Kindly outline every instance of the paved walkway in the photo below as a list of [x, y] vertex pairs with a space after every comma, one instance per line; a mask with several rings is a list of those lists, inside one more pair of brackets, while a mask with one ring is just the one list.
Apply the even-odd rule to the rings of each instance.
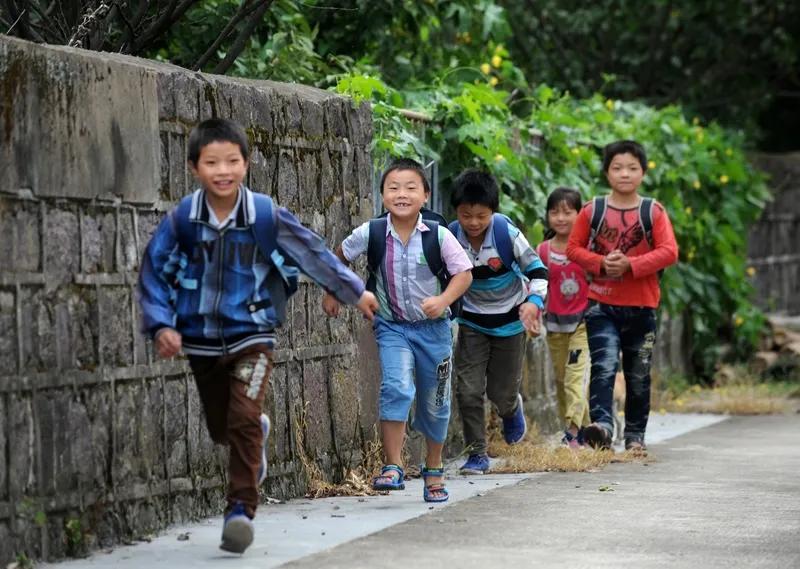
[[[409, 483], [406, 491], [393, 493], [388, 496], [315, 500], [293, 500], [285, 504], [262, 507], [256, 520], [256, 542], [244, 556], [230, 556], [218, 550], [221, 518], [214, 518], [191, 526], [173, 528], [150, 543], [118, 548], [110, 553], [98, 553], [88, 559], [43, 566], [61, 569], [84, 569], [183, 568], [200, 569], [230, 565], [240, 569], [276, 567], [288, 562], [306, 557], [427, 514], [437, 514], [457, 506], [458, 502], [474, 500], [488, 508], [497, 490], [519, 484], [525, 480], [554, 479], [556, 487], [563, 482], [563, 474], [524, 474], [469, 477], [454, 476], [448, 481], [452, 496], [450, 504], [432, 506], [421, 501], [421, 481], [415, 480]], [[703, 415], [659, 415], [653, 414], [648, 432], [648, 438], [656, 454], [660, 456], [662, 445], [657, 444], [693, 430], [722, 421], [723, 417]], [[599, 484], [599, 473], [576, 475], [587, 483]], [[387, 554], [399, 556], [406, 548], [405, 544], [391, 547]], [[309, 566], [327, 566], [327, 561], [317, 559]], [[624, 465], [629, 469], [642, 468], [635, 465]], [[354, 566], [369, 567], [356, 561]]]
[[292, 568], [455, 567], [462, 569], [513, 568], [685, 568], [799, 568], [800, 560], [800, 414], [786, 416], [735, 418], [652, 447], [658, 461], [647, 466], [639, 464], [615, 464], [595, 474], [555, 473], [533, 478], [383, 531], [288, 565]]

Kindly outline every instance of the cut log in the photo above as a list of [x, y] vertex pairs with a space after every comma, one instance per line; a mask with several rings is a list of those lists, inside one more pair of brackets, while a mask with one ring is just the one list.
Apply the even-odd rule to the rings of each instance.
[[763, 374], [773, 367], [778, 360], [779, 356], [778, 352], [766, 351], [761, 351], [755, 353], [750, 362], [750, 367], [754, 374], [761, 375]]
[[784, 328], [776, 327], [773, 334], [773, 340], [778, 349], [782, 349], [786, 345], [800, 342], [800, 333]]
[[781, 348], [780, 353], [783, 356], [787, 356], [792, 359], [800, 363], [800, 340], [786, 344]]

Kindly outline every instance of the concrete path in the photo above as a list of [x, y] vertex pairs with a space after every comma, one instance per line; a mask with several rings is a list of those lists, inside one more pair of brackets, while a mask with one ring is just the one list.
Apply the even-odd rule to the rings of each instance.
[[[624, 477], [634, 476], [641, 471], [656, 472], [668, 463], [661, 456], [674, 445], [658, 444], [690, 431], [722, 421], [724, 417], [701, 415], [659, 415], [653, 414], [648, 431], [648, 441], [659, 461], [646, 468], [636, 464], [615, 465], [597, 474], [535, 474], [450, 477], [451, 503], [432, 506], [421, 501], [421, 480], [410, 481], [405, 492], [396, 492], [386, 496], [313, 500], [292, 500], [285, 504], [262, 507], [256, 520], [256, 542], [244, 556], [232, 556], [217, 550], [222, 518], [215, 518], [190, 526], [173, 528], [150, 543], [118, 548], [110, 553], [98, 553], [88, 559], [41, 566], [61, 569], [206, 568], [230, 565], [240, 569], [276, 567], [297, 559], [300, 567], [353, 567], [404, 566], [406, 556], [437, 557], [440, 546], [450, 553], [449, 560], [458, 561], [459, 567], [529, 566], [514, 564], [529, 556], [514, 557], [524, 551], [517, 546], [508, 562], [490, 561], [486, 555], [498, 552], [497, 544], [507, 540], [508, 515], [520, 521], [518, 538], [529, 544], [538, 543], [555, 565], [564, 548], [563, 539], [578, 539], [560, 522], [541, 517], [540, 507], [544, 499], [555, 506], [551, 515], [559, 512], [563, 501], [564, 514], [573, 517], [590, 511], [587, 495], [602, 505], [627, 494], [639, 484], [626, 482]], [[485, 511], [486, 522], [470, 523], [474, 515], [459, 513], [463, 509]], [[395, 537], [396, 532], [414, 531], [417, 526], [427, 528], [417, 538]], [[641, 508], [619, 509], [619, 515], [639, 518]], [[668, 462], [679, 469], [686, 466], [684, 457], [678, 454]], [[541, 539], [542, 527], [556, 537], [552, 544]], [[679, 500], [683, 490], [670, 486], [662, 490], [667, 494], [676, 489]], [[599, 493], [597, 489], [607, 484], [614, 492]], [[377, 546], [377, 557], [370, 557], [369, 550]], [[610, 476], [621, 484], [613, 485], [606, 480]], [[510, 491], [515, 496], [509, 504], [506, 497]], [[682, 442], [702, 433], [676, 439]], [[365, 539], [351, 541], [370, 534], [375, 534]], [[569, 505], [581, 497], [581, 503]], [[544, 483], [548, 490], [539, 490]]]
[[735, 568], [744, 567], [799, 568], [800, 560], [800, 416], [736, 418], [652, 447], [658, 461], [651, 464], [615, 464], [595, 474], [555, 473], [533, 478], [383, 531], [288, 565], [292, 568], [455, 567], [462, 569], [511, 568], [603, 568], [607, 567], [666, 568]]

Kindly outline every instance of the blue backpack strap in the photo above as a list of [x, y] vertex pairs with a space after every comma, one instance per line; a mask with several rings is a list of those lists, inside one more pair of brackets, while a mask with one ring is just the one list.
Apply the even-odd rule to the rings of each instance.
[[277, 227], [275, 211], [273, 201], [269, 196], [252, 192], [255, 210], [255, 222], [251, 227], [256, 244], [262, 255], [271, 266], [266, 283], [267, 289], [279, 323], [284, 323], [286, 316], [286, 307], [288, 300], [298, 289], [299, 277], [299, 270], [285, 259], [277, 243]]
[[493, 213], [493, 235], [495, 246], [504, 265], [509, 269], [513, 269], [516, 264], [512, 241], [509, 232], [510, 219], [505, 215], [498, 213]]
[[273, 251], [277, 251], [277, 233], [275, 225], [275, 217], [272, 199], [267, 195], [251, 192], [253, 198], [255, 209], [255, 222], [251, 227], [256, 243], [265, 259], [271, 261]]
[[193, 223], [190, 219], [194, 193], [182, 198], [172, 214], [172, 217], [179, 250], [186, 256], [180, 260], [180, 267], [176, 272], [174, 276], [174, 284], [188, 290], [196, 290], [199, 282], [195, 279], [186, 278], [185, 274], [188, 264], [188, 260], [193, 254], [195, 247], [199, 240], [199, 233], [201, 229], [199, 223]]
[[455, 236], [458, 237], [459, 226], [459, 222], [455, 219], [454, 221], [447, 225], [448, 230]]
[[596, 238], [606, 212], [607, 202], [607, 198], [604, 196], [598, 196], [593, 198], [592, 208], [593, 206], [590, 228], [590, 235], [587, 247], [588, 251], [593, 251]]
[[198, 229], [197, 224], [190, 222], [191, 208], [194, 194], [191, 194], [181, 199], [173, 213], [173, 219], [177, 242], [181, 251], [189, 256], [194, 245], [198, 240]]
[[639, 209], [639, 221], [644, 231], [645, 237], [651, 249], [653, 248], [652, 229], [653, 231], [652, 211], [654, 202], [653, 198], [647, 197], [643, 197], [640, 202]]
[[387, 216], [381, 216], [370, 220], [367, 251], [367, 260], [368, 278], [366, 286], [367, 290], [374, 293], [377, 288], [377, 276], [386, 251], [386, 235], [388, 224]]

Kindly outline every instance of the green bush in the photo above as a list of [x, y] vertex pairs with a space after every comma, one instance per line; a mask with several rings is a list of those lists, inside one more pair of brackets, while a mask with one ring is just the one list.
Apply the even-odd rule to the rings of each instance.
[[[659, 199], [671, 216], [680, 249], [680, 264], [666, 271], [662, 282], [663, 306], [672, 314], [686, 313], [690, 319], [695, 362], [699, 372], [709, 375], [724, 343], [733, 343], [736, 354], [745, 355], [752, 349], [764, 324], [763, 315], [750, 303], [752, 269], [746, 267], [746, 228], [757, 219], [769, 195], [762, 175], [750, 166], [744, 153], [745, 141], [742, 134], [687, 118], [678, 106], [655, 108], [639, 103], [608, 100], [599, 94], [587, 99], [576, 99], [541, 85], [527, 98], [518, 97], [520, 73], [509, 60], [503, 45], [488, 45], [487, 62], [479, 67], [450, 73], [433, 84], [402, 92], [392, 89], [375, 76], [347, 75], [338, 82], [337, 91], [372, 103], [375, 122], [374, 157], [414, 156], [438, 159], [444, 186], [465, 167], [478, 166], [492, 171], [504, 189], [500, 207], [522, 225], [533, 243], [541, 241], [546, 195], [559, 184], [578, 188], [585, 198], [608, 191], [600, 166], [600, 152], [605, 143], [624, 138], [636, 139], [646, 147], [650, 164], [641, 192]], [[418, 127], [399, 113], [404, 105], [432, 117], [422, 136]], [[525, 107], [521, 117], [513, 111]], [[503, 88], [511, 84], [513, 93]]]

